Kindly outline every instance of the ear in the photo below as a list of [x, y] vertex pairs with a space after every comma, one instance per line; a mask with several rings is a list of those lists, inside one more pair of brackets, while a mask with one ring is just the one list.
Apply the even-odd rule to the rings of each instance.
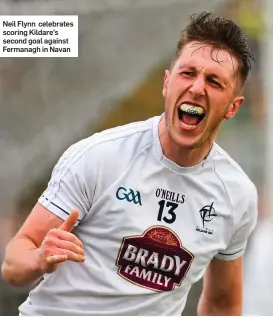
[[164, 76], [164, 80], [162, 93], [164, 98], [166, 97], [167, 88], [169, 81], [170, 76], [170, 72], [169, 70], [165, 70]]
[[244, 101], [244, 97], [242, 96], [238, 96], [234, 98], [232, 102], [229, 106], [227, 111], [224, 117], [227, 121], [228, 120], [234, 117], [237, 112], [243, 103]]

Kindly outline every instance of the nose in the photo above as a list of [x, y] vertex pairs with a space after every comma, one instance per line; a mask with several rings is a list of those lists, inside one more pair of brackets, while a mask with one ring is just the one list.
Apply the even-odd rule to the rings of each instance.
[[189, 90], [192, 94], [194, 96], [201, 96], [205, 95], [205, 80], [203, 76], [200, 75], [195, 77]]

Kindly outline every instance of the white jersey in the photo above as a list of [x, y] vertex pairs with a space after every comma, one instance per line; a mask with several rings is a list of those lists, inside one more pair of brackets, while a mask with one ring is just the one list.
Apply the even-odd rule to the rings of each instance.
[[225, 261], [236, 259], [244, 253], [247, 240], [255, 225], [257, 217], [257, 195], [255, 187], [239, 166], [215, 143], [205, 161], [196, 166], [183, 168], [164, 157], [159, 139], [158, 128], [160, 117], [155, 117], [146, 121], [134, 123], [99, 133], [77, 143], [67, 150], [56, 165], [47, 188], [39, 200], [44, 207], [65, 220], [72, 209], [80, 210], [79, 222], [74, 232], [84, 244], [86, 259], [84, 263], [66, 262], [60, 265], [56, 272], [44, 276], [43, 280], [30, 294], [28, 298], [19, 308], [22, 315], [181, 315], [190, 287], [200, 279], [211, 260], [216, 257]]

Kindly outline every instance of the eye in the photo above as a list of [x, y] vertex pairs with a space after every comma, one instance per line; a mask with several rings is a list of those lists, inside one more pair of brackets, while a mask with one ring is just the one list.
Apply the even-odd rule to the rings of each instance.
[[183, 75], [187, 77], [192, 77], [196, 74], [193, 72], [187, 71], [183, 71], [182, 74]]
[[208, 82], [215, 86], [219, 88], [222, 88], [221, 84], [213, 79], [211, 78], [207, 78]]

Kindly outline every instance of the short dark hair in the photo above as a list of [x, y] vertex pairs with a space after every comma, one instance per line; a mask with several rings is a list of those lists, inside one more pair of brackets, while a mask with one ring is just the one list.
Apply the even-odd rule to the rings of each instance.
[[247, 42], [247, 39], [238, 24], [231, 20], [221, 17], [213, 15], [211, 12], [203, 12], [201, 13], [190, 16], [190, 24], [182, 31], [176, 50], [174, 60], [178, 58], [183, 47], [188, 43], [193, 41], [197, 41], [209, 44], [217, 48], [221, 48], [225, 49], [238, 58], [239, 64], [239, 73], [243, 84], [245, 82], [251, 68], [251, 61], [254, 60]]

